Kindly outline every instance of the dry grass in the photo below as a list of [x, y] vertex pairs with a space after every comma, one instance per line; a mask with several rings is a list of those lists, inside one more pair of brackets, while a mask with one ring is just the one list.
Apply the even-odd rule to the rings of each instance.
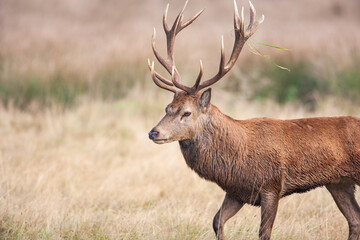
[[[221, 204], [224, 193], [214, 184], [204, 181], [187, 168], [176, 143], [158, 146], [147, 140], [147, 132], [160, 118], [171, 96], [156, 89], [148, 76], [144, 84], [143, 74], [134, 75], [135, 88], [123, 99], [106, 102], [85, 96], [74, 108], [65, 110], [56, 106], [23, 112], [9, 104], [8, 108], [0, 108], [0, 239], [215, 239], [211, 226], [213, 216]], [[45, 81], [50, 79], [60, 70], [66, 80], [91, 82], [99, 72], [121, 64], [120, 69], [134, 70], [134, 66], [143, 73], [146, 69], [146, 58], [151, 56], [150, 41], [153, 26], [160, 30], [162, 13], [167, 1], [67, 0], [2, 0], [0, 6], [0, 80], [14, 81], [13, 76], [26, 80], [25, 76], [35, 74]], [[340, 68], [349, 63], [354, 55], [359, 55], [360, 33], [358, 29], [360, 19], [359, 2], [355, 0], [297, 1], [276, 0], [272, 1], [253, 1], [259, 13], [266, 14], [266, 21], [256, 35], [254, 40], [293, 49], [286, 53], [260, 48], [275, 58], [285, 57], [294, 61], [305, 58], [325, 73], [330, 72], [328, 61]], [[306, 194], [291, 196], [281, 200], [273, 234], [273, 239], [344, 239], [347, 233], [347, 225], [328, 193], [322, 188]], [[198, 71], [198, 58], [204, 59], [205, 77], [213, 73], [218, 60], [220, 36], [224, 35], [227, 52], [231, 50], [232, 37], [232, 2], [200, 0], [191, 1], [186, 15], [189, 16], [205, 6], [207, 11], [187, 32], [179, 36], [177, 48], [177, 61], [185, 79], [191, 77], [185, 73]], [[248, 102], [245, 98], [216, 89], [212, 101], [231, 116], [242, 119], [259, 116], [282, 118], [305, 117], [310, 115], [305, 108], [286, 104], [280, 107], [272, 102]], [[248, 206], [226, 224], [227, 239], [257, 239], [260, 209]], [[322, 103], [310, 116], [359, 115], [360, 107], [331, 97]], [[244, 51], [238, 64], [243, 70], [247, 65], [256, 72], [259, 68], [258, 62], [264, 60]], [[183, 1], [171, 1], [171, 8], [169, 14], [174, 17]], [[164, 38], [161, 32], [158, 41], [159, 50], [163, 51]], [[235, 74], [242, 75], [241, 71], [235, 70]]]
[[[187, 168], [176, 143], [156, 146], [147, 139], [146, 133], [160, 118], [163, 113], [164, 103], [169, 101], [169, 94], [144, 94], [143, 98], [137, 98], [139, 92], [135, 91], [126, 99], [111, 103], [87, 100], [74, 109], [65, 112], [52, 108], [36, 114], [25, 113], [15, 109], [1, 109], [0, 127], [1, 131], [0, 152], [0, 198], [0, 238], [5, 239], [214, 239], [211, 224], [212, 218], [220, 205], [224, 194], [216, 185], [202, 180]], [[347, 224], [337, 209], [329, 194], [322, 188], [306, 194], [290, 196], [281, 201], [273, 235], [274, 239], [343, 239], [347, 233]], [[226, 99], [219, 93], [214, 95], [214, 102], [231, 115], [244, 118], [260, 115], [287, 118], [309, 115], [306, 111], [289, 105], [282, 108], [276, 107], [271, 102], [267, 106], [247, 103], [239, 99], [234, 107], [227, 103], [239, 97], [228, 95]], [[259, 220], [259, 208], [247, 206], [226, 225], [228, 239], [257, 239]], [[336, 107], [331, 103], [327, 103], [317, 115], [322, 115], [326, 112], [336, 114], [347, 114], [346, 109]]]

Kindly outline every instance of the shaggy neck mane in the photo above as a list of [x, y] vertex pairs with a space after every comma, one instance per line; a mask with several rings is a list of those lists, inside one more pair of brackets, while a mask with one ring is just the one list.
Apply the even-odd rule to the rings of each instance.
[[245, 153], [245, 133], [239, 122], [227, 116], [220, 112], [217, 107], [211, 105], [210, 111], [208, 116], [204, 116], [204, 118], [200, 119], [198, 129], [196, 136], [192, 139], [183, 141], [179, 141], [182, 152], [188, 166], [196, 172], [202, 177], [208, 180], [218, 183], [222, 188], [227, 189], [232, 178], [236, 175], [243, 158], [243, 154]]

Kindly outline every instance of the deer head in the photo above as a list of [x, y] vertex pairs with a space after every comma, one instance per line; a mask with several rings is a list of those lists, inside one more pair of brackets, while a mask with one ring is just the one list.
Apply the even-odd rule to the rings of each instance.
[[155, 28], [154, 30], [152, 41], [152, 47], [155, 57], [171, 76], [171, 81], [168, 80], [154, 70], [154, 62], [147, 61], [154, 83], [161, 88], [165, 89], [174, 93], [173, 101], [166, 107], [166, 114], [163, 118], [149, 133], [149, 138], [156, 143], [162, 143], [192, 139], [195, 135], [201, 125], [201, 120], [208, 117], [211, 107], [210, 101], [211, 97], [211, 90], [210, 88], [201, 93], [200, 90], [210, 86], [220, 80], [234, 65], [245, 43], [253, 34], [256, 30], [259, 24], [264, 20], [264, 15], [260, 20], [256, 20], [256, 11], [250, 1], [250, 21], [248, 26], [245, 30], [244, 21], [244, 7], [242, 9], [240, 18], [238, 10], [235, 0], [234, 1], [234, 31], [235, 39], [233, 49], [229, 60], [225, 63], [224, 43], [222, 38], [220, 63], [218, 73], [208, 80], [201, 82], [203, 71], [202, 61], [200, 59], [200, 71], [193, 86], [189, 87], [182, 84], [180, 75], [175, 65], [174, 52], [175, 36], [182, 30], [198, 18], [204, 9], [198, 12], [194, 17], [183, 23], [183, 14], [188, 2], [188, 0], [176, 18], [170, 29], [167, 24], [167, 15], [169, 4], [167, 6], [163, 18], [163, 27], [166, 35], [167, 45], [167, 59], [161, 57], [155, 46], [156, 32]]

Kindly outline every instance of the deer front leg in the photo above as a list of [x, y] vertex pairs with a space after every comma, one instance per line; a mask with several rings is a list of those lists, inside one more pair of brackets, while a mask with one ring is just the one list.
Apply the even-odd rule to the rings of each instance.
[[266, 192], [261, 193], [261, 224], [259, 234], [259, 238], [262, 240], [266, 240], [270, 239], [271, 235], [271, 233], [274, 222], [276, 216], [279, 199], [279, 193], [266, 191]]
[[237, 213], [241, 208], [244, 204], [230, 197], [230, 196], [227, 192], [221, 207], [218, 211], [213, 220], [213, 228], [217, 237], [217, 240], [223, 240], [223, 229], [225, 222]]

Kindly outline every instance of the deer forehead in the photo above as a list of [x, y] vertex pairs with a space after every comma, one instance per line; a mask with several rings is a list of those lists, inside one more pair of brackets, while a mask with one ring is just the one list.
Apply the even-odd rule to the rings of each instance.
[[196, 97], [184, 94], [178, 95], [180, 94], [176, 94], [171, 104], [169, 105], [173, 108], [177, 108], [181, 107], [183, 108], [195, 106], [197, 105], [198, 98], [196, 95]]
[[184, 111], [190, 111], [194, 110], [194, 107], [196, 107], [196, 100], [194, 97], [186, 96], [175, 96], [172, 102], [168, 105], [167, 106], [165, 110], [167, 114], [174, 115], [176, 115]]

